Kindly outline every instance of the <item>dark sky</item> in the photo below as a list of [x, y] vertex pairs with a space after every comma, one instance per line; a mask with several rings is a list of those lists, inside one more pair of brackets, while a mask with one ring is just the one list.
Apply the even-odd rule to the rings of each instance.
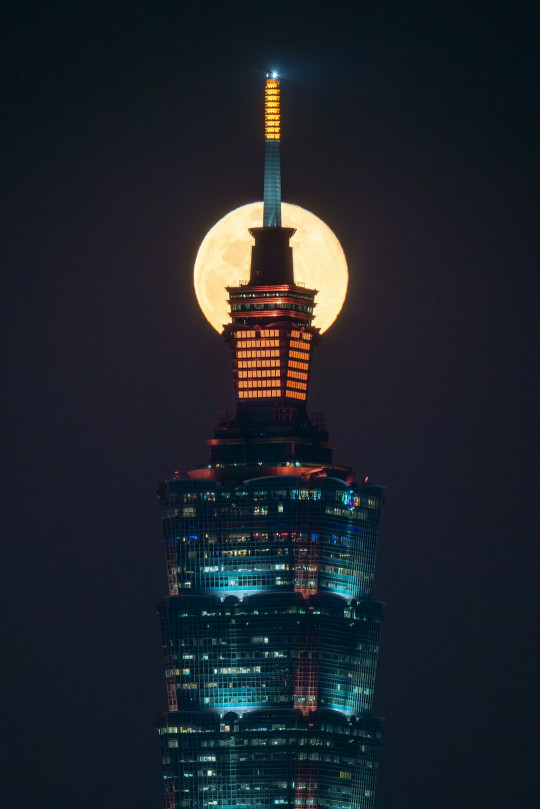
[[283, 75], [283, 197], [321, 216], [339, 236], [350, 264], [350, 287], [343, 313], [317, 350], [310, 407], [326, 411], [337, 459], [387, 487], [374, 596], [386, 602], [375, 709], [386, 721], [376, 809], [504, 809], [535, 806], [538, 750], [536, 657], [538, 605], [537, 465], [538, 250], [533, 231], [536, 215], [533, 5], [466, 2], [250, 3], [59, 3], [12, 3], [3, 20], [2, 275], [3, 377], [3, 588], [2, 696], [6, 698], [6, 809], [163, 809], [155, 717], [166, 705], [156, 605], [166, 587], [156, 482], [203, 462], [218, 408], [233, 405], [227, 350], [197, 309], [191, 282], [193, 259], [205, 232], [227, 211], [263, 196], [262, 88], [265, 69], [277, 67]]

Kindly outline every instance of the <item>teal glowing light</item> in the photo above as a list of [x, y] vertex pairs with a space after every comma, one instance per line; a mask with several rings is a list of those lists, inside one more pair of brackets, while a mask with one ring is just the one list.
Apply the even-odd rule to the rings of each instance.
[[353, 493], [348, 491], [342, 492], [342, 500], [343, 504], [352, 508], [360, 506], [360, 499], [359, 495]]

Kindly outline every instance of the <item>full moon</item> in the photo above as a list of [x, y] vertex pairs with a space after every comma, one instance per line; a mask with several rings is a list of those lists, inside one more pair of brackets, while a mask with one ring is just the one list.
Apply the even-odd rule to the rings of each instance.
[[[218, 221], [209, 231], [201, 244], [196, 258], [194, 270], [194, 285], [197, 299], [203, 313], [211, 325], [220, 333], [230, 320], [226, 286], [236, 286], [249, 279], [251, 250], [254, 240], [248, 232], [248, 228], [261, 226], [263, 219], [263, 202], [255, 202], [237, 208]], [[313, 325], [323, 332], [329, 328], [341, 310], [347, 291], [348, 273], [345, 255], [337, 238], [330, 228], [318, 217], [297, 205], [282, 203], [282, 226], [297, 229], [290, 243], [293, 250], [294, 282], [304, 283], [307, 288], [318, 290]]]

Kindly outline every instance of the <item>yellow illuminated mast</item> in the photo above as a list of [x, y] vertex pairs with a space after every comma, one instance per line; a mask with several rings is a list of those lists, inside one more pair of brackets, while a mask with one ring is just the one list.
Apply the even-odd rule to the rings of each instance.
[[266, 78], [265, 93], [265, 140], [280, 140], [280, 88], [279, 79], [272, 77]]
[[280, 106], [280, 83], [276, 73], [267, 76], [265, 87], [265, 163], [264, 186], [264, 210], [263, 221], [264, 227], [281, 227], [281, 189], [280, 166], [280, 143], [281, 129]]

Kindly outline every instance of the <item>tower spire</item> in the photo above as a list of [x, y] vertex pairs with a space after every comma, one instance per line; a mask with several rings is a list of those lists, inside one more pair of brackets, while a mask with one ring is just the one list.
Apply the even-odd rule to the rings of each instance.
[[264, 186], [264, 208], [263, 223], [264, 227], [281, 227], [281, 187], [280, 164], [280, 84], [276, 73], [267, 74], [265, 89], [265, 163]]
[[378, 485], [354, 485], [353, 469], [335, 465], [322, 414], [312, 419], [306, 409], [312, 354], [320, 330], [313, 325], [316, 291], [294, 281], [291, 239], [295, 229], [281, 226], [279, 170], [279, 85], [274, 75], [266, 84], [266, 160], [263, 226], [249, 229], [253, 238], [250, 280], [229, 288], [230, 320], [222, 334], [230, 345], [237, 411], [222, 411], [210, 446], [210, 462], [159, 485], [170, 594], [159, 604], [169, 710], [159, 721], [166, 809], [226, 809], [282, 806], [291, 809], [372, 809], [383, 721], [371, 712], [383, 604], [370, 600], [383, 491]]

